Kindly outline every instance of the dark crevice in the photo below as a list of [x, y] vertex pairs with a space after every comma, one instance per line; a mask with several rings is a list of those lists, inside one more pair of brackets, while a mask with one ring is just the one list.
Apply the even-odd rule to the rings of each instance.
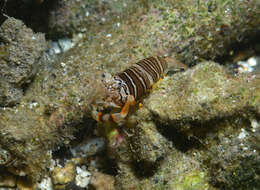
[[157, 171], [160, 165], [161, 161], [164, 158], [161, 158], [155, 162], [141, 161], [136, 161], [132, 163], [132, 168], [135, 175], [135, 176], [141, 180], [142, 179], [148, 178], [153, 176]]
[[48, 21], [46, 18], [52, 10], [56, 9], [62, 1], [58, 0], [46, 0], [40, 1], [42, 0], [30, 1], [5, 0], [7, 1], [1, 1], [0, 4], [1, 15], [0, 16], [0, 23], [4, 22], [4, 21], [7, 17], [3, 14], [22, 20], [29, 27], [33, 29], [36, 32], [47, 32], [48, 28]]
[[175, 148], [182, 152], [186, 152], [191, 149], [195, 148], [199, 148], [202, 146], [201, 142], [198, 137], [191, 135], [193, 136], [188, 135], [185, 133], [181, 131], [179, 131], [176, 127], [172, 127], [178, 125], [177, 122], [172, 123], [168, 125], [160, 124], [162, 123], [157, 122], [156, 126], [157, 126], [158, 131], [171, 142], [172, 142], [174, 148]]
[[243, 41], [234, 43], [229, 46], [226, 51], [227, 52], [225, 55], [219, 56], [213, 61], [220, 63], [224, 63], [229, 62], [232, 58], [232, 56], [230, 54], [231, 50], [233, 53], [231, 54], [236, 55], [237, 52], [241, 52], [246, 50], [248, 49], [252, 49], [256, 54], [260, 54], [260, 52], [259, 47], [257, 50], [256, 48], [257, 44], [260, 44], [260, 30], [255, 30], [250, 32], [250, 36], [245, 37]]
[[[78, 130], [76, 130], [73, 134], [73, 140], [71, 140], [69, 145], [60, 147], [56, 150], [53, 152], [52, 156], [54, 160], [59, 160], [59, 164], [60, 164], [65, 167], [65, 163], [73, 158], [73, 156], [70, 150], [70, 148], [78, 146], [82, 142], [86, 139], [91, 138], [95, 138], [94, 132], [95, 128], [95, 121], [94, 120], [86, 117], [83, 123], [77, 125]], [[106, 150], [102, 150], [104, 151], [99, 152], [94, 155], [88, 156], [85, 158], [85, 164], [88, 166], [92, 160], [97, 161], [98, 159], [99, 167], [99, 171], [106, 174], [116, 176], [118, 173], [118, 169], [117, 164], [115, 160], [109, 158], [106, 154]], [[70, 185], [67, 187], [71, 187]]]
[[[177, 149], [182, 152], [186, 152], [192, 149], [204, 149], [208, 147], [204, 144], [204, 139], [206, 139], [209, 134], [217, 134], [219, 130], [224, 130], [218, 125], [221, 123], [231, 121], [238, 121], [248, 122], [249, 127], [250, 125], [248, 118], [253, 115], [257, 117], [253, 110], [248, 109], [248, 114], [247, 116], [239, 114], [220, 118], [214, 118], [210, 120], [201, 122], [202, 121], [188, 120], [184, 122], [182, 121], [170, 121], [166, 124], [159, 121], [156, 121], [157, 130], [173, 144], [173, 147]], [[188, 128], [183, 131], [182, 127], [188, 126]], [[240, 127], [235, 125], [235, 122], [234, 123], [234, 127]], [[157, 116], [153, 118], [158, 118]]]

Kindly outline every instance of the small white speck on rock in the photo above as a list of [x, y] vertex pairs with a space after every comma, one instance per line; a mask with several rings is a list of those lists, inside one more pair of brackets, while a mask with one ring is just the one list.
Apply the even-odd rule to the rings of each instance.
[[241, 131], [238, 137], [239, 139], [243, 139], [247, 136], [247, 132], [243, 129], [241, 129]]

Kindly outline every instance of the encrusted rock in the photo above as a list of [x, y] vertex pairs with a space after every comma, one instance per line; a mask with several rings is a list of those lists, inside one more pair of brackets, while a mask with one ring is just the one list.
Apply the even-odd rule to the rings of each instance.
[[131, 149], [133, 156], [134, 159], [138, 161], [153, 162], [157, 161], [159, 158], [163, 158], [167, 153], [169, 150], [169, 144], [166, 138], [161, 135], [157, 130], [156, 126], [154, 122], [144, 121], [142, 121], [137, 125], [132, 136], [130, 137]]
[[0, 26], [0, 55], [1, 53], [0, 62], [0, 86], [2, 89], [0, 95], [0, 106], [8, 106], [13, 105], [18, 102], [21, 97], [23, 87], [29, 84], [37, 72], [38, 68], [38, 63], [39, 59], [43, 52], [47, 48], [46, 45], [45, 38], [43, 34], [35, 34], [32, 30], [28, 28], [19, 20], [10, 17]]
[[75, 166], [72, 162], [68, 162], [64, 167], [58, 167], [60, 166], [55, 167], [52, 173], [52, 179], [54, 184], [57, 185], [64, 185], [68, 183], [73, 181], [74, 180], [76, 175], [75, 170]]
[[0, 165], [4, 165], [8, 163], [11, 159], [11, 155], [7, 150], [3, 149], [2, 148], [0, 145]]
[[37, 189], [42, 190], [52, 190], [53, 188], [52, 181], [50, 177], [46, 177], [42, 179], [41, 182], [37, 184]]
[[89, 183], [91, 179], [91, 175], [90, 172], [87, 171], [86, 168], [82, 167], [76, 167], [76, 174], [77, 172], [75, 179], [75, 184], [80, 187], [85, 188], [87, 188]]
[[[215, 189], [211, 187], [207, 181], [208, 177], [207, 175], [200, 166], [199, 162], [179, 151], [173, 150], [161, 161], [161, 163], [157, 166], [156, 170], [151, 170], [148, 172], [143, 173], [143, 171], [139, 168], [128, 165], [123, 164], [119, 164], [120, 170], [121, 168], [119, 175], [116, 176], [115, 180], [115, 189], [156, 189], [160, 189], [171, 190], [176, 188], [181, 189], [196, 189], [200, 190]], [[139, 176], [145, 176], [140, 179]]]
[[0, 187], [14, 187], [16, 186], [16, 182], [17, 180], [15, 176], [9, 173], [1, 171], [0, 178]]
[[176, 74], [172, 77], [166, 77], [154, 91], [149, 98], [145, 100], [145, 106], [149, 109], [156, 120], [165, 123], [171, 123], [176, 125], [170, 125], [178, 128], [178, 120], [180, 123], [180, 130], [183, 130], [183, 125], [185, 121], [207, 121], [214, 118], [221, 118], [239, 114], [248, 114], [249, 110], [248, 108], [250, 105], [252, 111], [257, 113], [260, 105], [260, 97], [259, 99], [260, 90], [259, 85], [260, 81], [260, 77], [250, 78], [250, 76], [244, 75], [237, 77], [232, 76], [227, 74], [225, 68], [214, 62], [204, 62], [189, 70], [184, 73], [180, 73]]
[[70, 150], [74, 157], [80, 156], [83, 157], [91, 156], [97, 154], [99, 152], [103, 151], [105, 148], [105, 144], [104, 139], [100, 138], [93, 138], [91, 139], [86, 139], [78, 145], [77, 146], [70, 149]]
[[17, 185], [18, 189], [21, 190], [35, 190], [36, 188], [36, 184], [32, 183], [33, 182], [25, 178], [18, 178]]
[[113, 176], [98, 172], [94, 172], [96, 173], [93, 173], [90, 184], [97, 190], [113, 190], [115, 189], [114, 184], [115, 180]]

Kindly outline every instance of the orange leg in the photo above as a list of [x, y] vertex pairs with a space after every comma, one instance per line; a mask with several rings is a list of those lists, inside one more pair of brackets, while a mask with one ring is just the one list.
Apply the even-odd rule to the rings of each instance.
[[127, 98], [126, 102], [122, 109], [120, 113], [116, 113], [111, 115], [112, 120], [117, 123], [119, 123], [123, 122], [126, 117], [128, 114], [130, 106], [135, 104], [135, 100], [133, 96], [131, 95], [130, 94]]
[[99, 122], [108, 121], [114, 121], [116, 123], [122, 123], [128, 114], [130, 106], [135, 104], [135, 100], [133, 96], [131, 95], [130, 94], [127, 98], [126, 102], [120, 112], [121, 113], [107, 114], [103, 114], [102, 112], [92, 111], [92, 115], [95, 120]]

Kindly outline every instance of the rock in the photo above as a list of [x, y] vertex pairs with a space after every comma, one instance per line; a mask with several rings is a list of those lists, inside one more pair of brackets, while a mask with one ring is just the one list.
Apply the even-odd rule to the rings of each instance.
[[254, 118], [249, 119], [241, 117], [233, 120], [227, 119], [217, 122], [213, 122], [208, 125], [215, 133], [209, 132], [205, 134], [204, 142], [209, 147], [208, 150], [203, 150], [203, 152], [199, 150], [193, 150], [192, 153], [196, 159], [200, 161], [207, 170], [210, 177], [209, 180], [211, 184], [220, 189], [236, 189], [240, 190], [247, 189], [256, 189], [260, 188], [259, 178], [257, 177], [260, 170], [259, 163], [260, 163], [259, 150], [258, 144], [260, 139], [259, 134], [260, 126], [253, 123], [260, 123]]
[[46, 177], [42, 179], [40, 183], [37, 183], [37, 189], [42, 190], [53, 190], [53, 188], [52, 181], [50, 177]]
[[52, 179], [54, 184], [57, 185], [64, 185], [68, 183], [73, 181], [74, 180], [76, 175], [75, 171], [75, 167], [73, 163], [72, 162], [68, 162], [64, 167], [55, 167], [52, 173]]
[[[249, 114], [248, 105], [257, 114], [260, 103], [259, 94], [259, 77], [248, 81], [249, 77], [244, 75], [237, 78], [227, 74], [223, 67], [213, 62], [205, 62], [182, 74], [177, 74], [172, 77], [168, 77], [162, 81], [158, 88], [153, 92], [149, 98], [145, 100], [145, 105], [152, 113], [155, 116], [154, 119], [159, 120], [163, 123], [167, 122], [178, 123], [178, 121], [181, 123], [192, 121], [208, 121], [215, 118], [221, 118], [239, 114]], [[179, 130], [186, 130], [180, 126]], [[178, 128], [178, 125], [171, 126]]]
[[11, 154], [0, 146], [0, 165], [5, 165], [9, 162], [11, 161]]
[[36, 184], [32, 183], [33, 182], [25, 178], [18, 178], [17, 185], [18, 189], [21, 190], [32, 190], [36, 189]]
[[133, 157], [132, 159], [138, 161], [142, 161], [150, 163], [154, 163], [155, 162], [159, 159], [164, 157], [168, 152], [170, 147], [168, 142], [166, 138], [161, 135], [157, 130], [156, 125], [152, 122], [146, 121], [144, 121], [137, 124], [133, 134], [130, 138], [130, 144]]
[[[176, 188], [181, 189], [193, 189], [200, 190], [215, 189], [208, 182], [208, 175], [203, 170], [200, 166], [199, 162], [195, 160], [191, 157], [184, 154], [178, 151], [172, 150], [161, 162], [156, 169], [145, 174], [136, 167], [135, 169], [131, 166], [123, 164], [119, 164], [120, 170], [119, 175], [116, 176], [115, 189], [149, 189], [160, 189], [171, 190]], [[141, 175], [143, 177], [140, 179]]]
[[75, 1], [58, 0], [50, 2], [47, 2], [43, 0], [39, 0], [35, 1], [25, 0], [18, 3], [12, 0], [5, 3], [5, 13], [10, 16], [23, 20], [26, 24], [28, 26], [36, 31], [43, 32], [47, 34], [48, 38], [56, 39], [62, 37], [70, 37], [79, 32], [84, 32], [88, 31], [90, 26], [98, 24], [102, 24], [114, 18], [114, 14], [119, 14], [128, 10], [130, 6], [133, 7], [132, 1], [118, 2], [110, 1], [112, 2], [107, 2], [93, 1], [89, 2], [81, 1], [73, 2]]
[[81, 167], [83, 168], [79, 167], [76, 167], [76, 172], [77, 174], [75, 180], [75, 184], [80, 187], [85, 188], [87, 188], [89, 183], [90, 183], [91, 177], [90, 171], [89, 173], [85, 168]]
[[104, 151], [105, 147], [105, 144], [104, 139], [100, 138], [93, 138], [89, 139], [86, 139], [78, 145], [77, 146], [70, 149], [71, 152], [74, 157], [80, 157], [78, 156], [84, 157], [88, 157], [96, 154], [100, 152]]
[[114, 184], [114, 177], [109, 175], [98, 172], [94, 172], [96, 173], [92, 173], [94, 174], [92, 175], [90, 184], [97, 190], [113, 190], [115, 189]]
[[9, 173], [5, 173], [1, 172], [0, 179], [0, 187], [14, 187], [16, 186], [16, 182], [17, 180], [15, 176]]
[[23, 95], [23, 93], [22, 89], [18, 88], [17, 88], [13, 85], [5, 81], [1, 81], [0, 84], [0, 102], [1, 106], [11, 106], [17, 104], [19, 102]]
[[45, 39], [43, 34], [35, 34], [32, 30], [28, 28], [20, 21], [10, 17], [1, 25], [0, 32], [0, 49], [1, 53], [0, 66], [0, 76], [1, 80], [0, 85], [1, 89], [0, 98], [0, 106], [8, 106], [15, 105], [21, 99], [24, 86], [28, 86], [31, 81], [37, 72], [39, 67], [38, 62], [44, 50], [46, 50], [46, 44]]

